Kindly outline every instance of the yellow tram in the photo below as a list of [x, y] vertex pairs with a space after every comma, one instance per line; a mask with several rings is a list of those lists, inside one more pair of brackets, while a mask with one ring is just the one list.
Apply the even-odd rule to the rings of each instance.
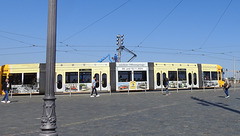
[[[98, 91], [124, 91], [128, 90], [132, 91], [139, 90], [155, 90], [164, 89], [164, 79], [169, 78], [169, 89], [175, 89], [204, 88], [222, 87], [224, 83], [223, 78], [223, 70], [221, 66], [216, 64], [179, 63], [172, 63], [150, 62], [118, 62], [116, 63], [56, 63], [55, 92], [60, 93], [65, 93], [74, 92], [78, 93], [91, 91], [92, 80], [95, 75], [98, 81], [97, 86]], [[31, 93], [40, 94], [44, 94], [45, 90], [45, 82], [46, 72], [45, 63], [38, 63], [34, 64], [8, 64], [1, 66], [0, 77], [0, 83], [4, 82], [8, 77], [12, 85], [13, 94], [26, 94]], [[2, 90], [0, 94], [4, 94]]]

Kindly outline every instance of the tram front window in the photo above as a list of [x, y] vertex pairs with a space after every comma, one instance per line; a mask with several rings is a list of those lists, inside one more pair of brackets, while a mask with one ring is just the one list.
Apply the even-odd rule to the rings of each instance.
[[218, 80], [217, 76], [217, 72], [211, 72], [211, 76], [212, 80]]
[[22, 83], [22, 73], [18, 73], [14, 74], [9, 74], [9, 79], [13, 86], [14, 85], [21, 85]]
[[2, 83], [4, 83], [6, 79], [6, 76], [2, 76]]

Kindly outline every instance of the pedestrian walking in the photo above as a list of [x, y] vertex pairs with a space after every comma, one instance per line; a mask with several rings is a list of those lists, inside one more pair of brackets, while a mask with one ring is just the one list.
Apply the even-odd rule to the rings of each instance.
[[231, 86], [231, 84], [229, 83], [227, 78], [225, 78], [225, 81], [223, 86], [225, 94], [226, 94], [226, 97], [224, 98], [229, 98], [230, 97], [229, 94], [228, 90]]
[[166, 90], [166, 96], [168, 96], [170, 94], [168, 89], [169, 83], [169, 82], [168, 78], [163, 79], [166, 80], [164, 82], [164, 86]]
[[6, 103], [5, 98], [7, 101], [7, 103], [11, 103], [10, 102], [8, 98], [8, 94], [11, 88], [11, 84], [9, 83], [9, 79], [7, 78], [3, 84], [2, 86], [2, 90], [4, 90], [5, 94], [5, 95], [1, 102], [4, 103]]
[[93, 92], [94, 94], [94, 90], [97, 98], [98, 97], [101, 95], [98, 95], [96, 88], [96, 83], [99, 81], [97, 81], [95, 76], [94, 75], [92, 82], [92, 89], [91, 96], [89, 97], [94, 97]]

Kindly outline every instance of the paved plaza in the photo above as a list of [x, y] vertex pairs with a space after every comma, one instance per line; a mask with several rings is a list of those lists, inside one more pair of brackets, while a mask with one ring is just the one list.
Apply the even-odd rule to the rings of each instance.
[[[171, 95], [167, 96], [161, 93], [161, 91], [141, 92], [122, 93], [112, 93], [112, 96], [108, 93], [100, 93], [101, 96], [97, 98], [90, 98], [88, 94], [73, 94], [71, 98], [67, 95], [56, 95], [57, 131], [60, 136], [240, 136], [240, 90], [238, 86], [235, 90], [231, 87], [230, 92], [230, 98], [226, 98], [223, 89], [219, 89], [193, 90], [193, 93], [188, 90], [182, 90], [171, 92]], [[40, 132], [40, 118], [42, 114], [43, 96], [41, 95], [34, 95], [30, 99], [28, 95], [23, 96], [15, 96], [11, 99], [12, 103], [8, 104], [0, 104], [1, 117], [0, 121], [1, 127], [0, 132], [0, 136], [37, 136]]]

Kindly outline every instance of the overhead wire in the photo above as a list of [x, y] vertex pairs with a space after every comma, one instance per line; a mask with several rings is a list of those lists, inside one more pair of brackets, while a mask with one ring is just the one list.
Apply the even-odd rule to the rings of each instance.
[[20, 40], [13, 38], [11, 38], [6, 36], [0, 35], [0, 37], [10, 40], [14, 41], [27, 45], [31, 45], [33, 47], [40, 47], [40, 45], [38, 45], [30, 43]]
[[32, 36], [22, 34], [10, 32], [6, 31], [0, 30], [0, 32], [9, 34], [14, 35], [20, 36], [28, 38], [36, 39], [41, 40], [45, 40], [46, 42], [46, 39]]
[[6, 53], [0, 54], [0, 57], [2, 55], [6, 56], [7, 55], [19, 55], [23, 54], [26, 55], [40, 53], [46, 53], [46, 51], [39, 51], [37, 52], [24, 52], [18, 53], [20, 52], [14, 53]]
[[[205, 54], [219, 54], [220, 55], [233, 56], [228, 54], [228, 53], [232, 53], [232, 51], [226, 52], [218, 52], [204, 51], [192, 50], [184, 49], [172, 48], [168, 48], [154, 47], [149, 46], [147, 47], [142, 47], [140, 48], [151, 49], [157, 50], [158, 49], [163, 50], [178, 51], [185, 52], [189, 53], [189, 52], [193, 53], [194, 52], [201, 53], [201, 52]], [[135, 45], [134, 47], [136, 47]]]
[[[168, 13], [166, 17], [165, 15], [165, 17], [151, 32], [137, 45], [132, 51], [139, 47], [144, 48], [152, 48], [150, 47], [144, 47], [140, 46], [157, 28], [163, 23], [161, 22], [164, 22], [171, 13], [180, 5], [182, 1], [180, 1], [171, 11], [170, 13], [169, 11], [169, 15]], [[207, 41], [211, 35], [214, 31], [221, 20], [223, 16], [224, 15], [231, 4], [232, 0], [231, 0], [227, 6], [224, 11], [221, 15], [217, 22], [210, 33], [209, 34], [208, 36], [201, 47], [202, 49], [202, 47]], [[229, 55], [225, 53], [221, 53], [223, 52], [219, 53], [206, 51], [203, 53], [207, 54], [206, 53], [213, 54], [217, 54], [231, 56], [233, 55]], [[170, 50], [178, 50], [180, 49], [176, 49], [162, 48], [158, 48], [159, 49]], [[184, 50], [188, 52], [190, 51], [195, 52], [201, 52], [193, 49], [191, 50]], [[157, 48], [155, 46], [155, 49], [157, 49]], [[194, 54], [189, 54], [192, 55]], [[229, 53], [231, 53], [230, 51]]]
[[143, 37], [143, 41], [142, 39], [141, 42], [136, 46], [139, 47], [152, 33], [156, 30], [157, 30], [158, 27], [171, 15], [174, 11], [183, 1], [184, 0], [181, 0], [181, 1], [176, 4], [178, 5], [175, 5], [175, 6], [162, 20], [158, 23], [156, 27], [154, 27], [152, 31], [148, 34], [147, 35], [144, 39]]
[[20, 47], [18, 46], [16, 47], [10, 47], [0, 48], [0, 50], [4, 50], [13, 49], [18, 49], [27, 48], [38, 47], [42, 47], [40, 46], [24, 46]]
[[128, 0], [116, 8], [106, 14], [100, 18], [91, 23], [79, 31], [71, 35], [65, 39], [59, 42], [61, 44], [66, 47], [70, 47], [72, 50], [77, 51], [79, 50], [75, 48], [74, 47], [74, 46], [67, 44], [64, 42], [72, 38], [78, 34], [82, 32], [95, 24], [105, 18], [113, 13], [125, 5], [129, 2], [131, 1], [129, 0]]
[[[168, 54], [173, 55], [171, 54], [178, 55], [186, 55], [190, 56], [188, 55], [194, 56], [198, 56], [207, 57], [207, 56], [211, 58], [214, 58], [222, 60], [233, 60], [231, 59], [225, 58], [217, 57], [210, 53], [209, 54], [205, 53], [200, 54], [196, 54], [181, 52], [182, 51], [178, 52], [170, 52], [156, 51], [134, 51], [137, 52], [150, 54], [154, 54], [152, 53], [157, 54], [165, 54], [170, 55]], [[220, 53], [219, 55], [221, 55]]]
[[[133, 47], [150, 48], [152, 47], [146, 47], [140, 46], [159, 26], [168, 18], [177, 7], [181, 4], [183, 0], [182, 0], [164, 17], [161, 21], [144, 39], [136, 46], [131, 46]], [[77, 33], [75, 33], [76, 35], [81, 32], [85, 30], [93, 25], [99, 21], [103, 19], [111, 14], [117, 10], [121, 7], [129, 2], [131, 0], [128, 0], [117, 8], [107, 14], [101, 18], [95, 21], [84, 28]], [[32, 45], [30, 46], [26, 46], [21, 48], [36, 47], [40, 47], [39, 46], [19, 40], [0, 35], [0, 37], [2, 37], [19, 42], [25, 44]], [[186, 55], [195, 55], [206, 56], [210, 54], [205, 54], [208, 53], [215, 54], [212, 52], [204, 52], [206, 53], [204, 54], [194, 54], [178, 52], [177, 54]], [[165, 48], [161, 48], [155, 47], [155, 49], [171, 50], [178, 51], [185, 51], [190, 52], [194, 50], [183, 50], [177, 49]], [[80, 51], [72, 47], [82, 47], [77, 45], [73, 45], [65, 44], [65, 45], [61, 47], [70, 47], [75, 51], [77, 52]], [[217, 24], [219, 23], [222, 17], [225, 13], [230, 5], [232, 1], [233, 0], [231, 0], [229, 4], [221, 16]], [[13, 35], [23, 36], [26, 37], [31, 38], [31, 36], [28, 36], [20, 34], [12, 33]], [[72, 51], [66, 50], [67, 51], [62, 50], [58, 50], [56, 51], [61, 52], [72, 53]], [[81, 50], [82, 52], [87, 51], [100, 51], [98, 50]], [[165, 54], [169, 54], [171, 53], [161, 52], [155, 52], [158, 53]], [[25, 54], [23, 53], [13, 53], [16, 54]], [[5, 32], [10, 34], [11, 34], [11, 32]], [[64, 41], [58, 43], [62, 43], [66, 41], [66, 40]], [[221, 56], [221, 53], [214, 53], [216, 54], [220, 54]], [[35, 39], [40, 39], [36, 37], [35, 37]], [[201, 52], [199, 51], [193, 51], [196, 52]], [[0, 54], [1, 55], [7, 55], [5, 54]], [[33, 53], [37, 53], [35, 52], [30, 52]], [[4, 32], [2, 31], [0, 30], [0, 32]], [[43, 39], [41, 40], [45, 40], [47, 39]], [[171, 54], [175, 54], [177, 53], [173, 53]], [[97, 44], [96, 46], [93, 47], [97, 47]], [[75, 36], [74, 34], [73, 38]], [[68, 36], [69, 40], [71, 37], [69, 38]], [[217, 26], [216, 24], [215, 27]], [[211, 35], [210, 33], [210, 35], [209, 38]], [[44, 47], [46, 46], [41, 46]], [[32, 38], [34, 38], [33, 36]], [[107, 45], [106, 47], [108, 47]], [[130, 45], [129, 47], [131, 47]], [[20, 48], [22, 47], [18, 47]], [[6, 47], [5, 49], [7, 49]], [[9, 49], [11, 49], [10, 47]], [[105, 49], [104, 51], [106, 51]], [[43, 53], [42, 51], [41, 53]], [[147, 51], [146, 53], [148, 53]], [[151, 53], [153, 53], [152, 51]]]
[[230, 1], [225, 9], [221, 15], [212, 29], [209, 33], [208, 35], [202, 44], [199, 49], [201, 49], [206, 43], [209, 39], [212, 34], [215, 30], [222, 18], [230, 6], [232, 2], [232, 0], [230, 0]]
[[129, 0], [128, 0], [116, 8], [106, 14], [100, 18], [91, 23], [85, 27], [78, 31], [68, 37], [61, 41], [61, 43], [63, 43], [68, 40], [80, 33], [92, 26], [103, 19], [110, 15], [125, 5], [129, 2], [131, 1]]

